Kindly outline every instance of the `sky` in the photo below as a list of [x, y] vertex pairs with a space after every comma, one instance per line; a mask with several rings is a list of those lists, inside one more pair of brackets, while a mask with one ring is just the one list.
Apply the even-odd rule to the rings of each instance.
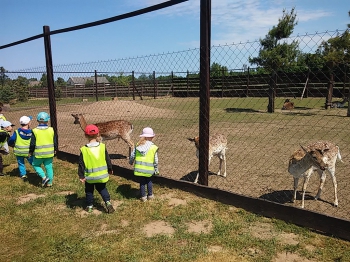
[[[190, 0], [171, 7], [135, 17], [81, 30], [51, 36], [52, 53], [54, 66], [132, 58], [193, 49], [199, 48], [200, 40], [200, 0]], [[215, 0], [211, 0], [211, 45], [216, 46], [258, 40], [266, 35], [282, 16], [283, 9], [289, 11], [295, 6], [298, 23], [294, 30], [292, 36], [309, 34], [328, 31], [345, 30], [350, 22], [349, 12], [350, 8], [350, 0]], [[26, 0], [0, 0], [0, 19], [1, 25], [0, 46], [14, 42], [43, 33], [43, 26], [49, 26], [51, 31], [92, 22], [116, 16], [164, 2], [167, 0]], [[13, 71], [41, 67], [45, 66], [44, 40], [41, 38], [27, 43], [0, 50], [0, 65], [9, 71]]]

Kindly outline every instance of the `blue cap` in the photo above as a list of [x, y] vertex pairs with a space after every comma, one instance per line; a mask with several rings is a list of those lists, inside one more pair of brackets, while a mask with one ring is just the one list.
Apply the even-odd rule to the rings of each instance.
[[37, 117], [37, 121], [39, 121], [48, 122], [50, 119], [50, 117], [48, 113], [44, 112], [39, 112], [41, 113], [38, 113]]

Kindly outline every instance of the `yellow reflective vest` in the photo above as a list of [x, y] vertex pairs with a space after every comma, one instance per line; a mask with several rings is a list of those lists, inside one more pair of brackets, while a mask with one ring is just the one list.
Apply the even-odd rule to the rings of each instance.
[[[4, 142], [0, 142], [0, 147], [2, 147], [7, 143], [7, 139], [6, 138]], [[0, 129], [0, 132], [6, 132], [7, 134], [7, 131], [5, 130]]]
[[37, 158], [49, 158], [54, 157], [54, 131], [52, 127], [48, 127], [47, 129], [41, 129], [35, 128], [31, 131], [34, 133], [36, 139], [36, 143], [34, 152], [34, 156]]
[[30, 143], [31, 139], [28, 139], [26, 140], [21, 137], [17, 129], [16, 132], [16, 139], [14, 149], [14, 155], [18, 156], [22, 156], [27, 157], [29, 152]]
[[135, 160], [134, 171], [134, 175], [137, 176], [151, 177], [155, 172], [154, 165], [154, 161], [155, 155], [158, 149], [157, 145], [152, 144], [150, 148], [145, 155], [143, 155], [137, 150], [136, 149]]
[[106, 161], [106, 154], [105, 156], [106, 149], [105, 144], [99, 142], [99, 145], [91, 147], [84, 146], [80, 148], [82, 154], [85, 167], [85, 174], [86, 182], [91, 184], [96, 183], [106, 183], [109, 179], [108, 169]]

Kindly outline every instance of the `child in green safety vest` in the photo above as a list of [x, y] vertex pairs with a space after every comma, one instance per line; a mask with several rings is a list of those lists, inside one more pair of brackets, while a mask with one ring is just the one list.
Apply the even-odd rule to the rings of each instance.
[[[42, 187], [52, 187], [54, 177], [53, 162], [54, 157], [57, 151], [57, 137], [55, 133], [53, 128], [48, 126], [48, 122], [50, 118], [49, 114], [45, 112], [40, 112], [37, 116], [38, 126], [32, 130], [32, 136], [30, 144], [29, 152], [29, 156], [33, 156], [33, 160], [32, 165], [34, 169], [37, 174], [42, 180]], [[45, 167], [45, 171], [43, 170], [42, 165]]]
[[[153, 175], [159, 175], [158, 164], [158, 148], [152, 141], [155, 135], [151, 127], [144, 128], [139, 141], [130, 156], [129, 164], [134, 164], [134, 175], [138, 177], [139, 182], [140, 186], [140, 200], [143, 202], [154, 198], [153, 191], [153, 184], [151, 179]], [[147, 196], [146, 193], [146, 184], [147, 186]]]
[[85, 184], [86, 202], [87, 206], [86, 211], [90, 213], [93, 212], [94, 190], [96, 189], [101, 196], [105, 203], [108, 213], [112, 213], [115, 211], [113, 206], [110, 201], [110, 195], [107, 189], [106, 184], [109, 179], [109, 175], [113, 174], [112, 164], [108, 153], [106, 147], [104, 143], [98, 142], [99, 134], [99, 130], [97, 126], [93, 125], [87, 125], [85, 129], [85, 137], [88, 139], [89, 143], [80, 148], [80, 152], [78, 170], [78, 175], [81, 182]]
[[25, 158], [31, 166], [33, 161], [33, 156], [29, 156], [29, 151], [30, 143], [32, 135], [32, 131], [30, 128], [30, 123], [33, 117], [29, 116], [22, 116], [19, 120], [21, 127], [16, 130], [12, 135], [8, 142], [8, 145], [14, 148], [13, 151], [18, 163], [19, 173], [20, 178], [24, 181], [27, 181], [27, 172], [25, 164]]
[[3, 160], [2, 155], [9, 155], [8, 140], [10, 137], [10, 133], [12, 132], [13, 128], [14, 125], [11, 122], [7, 121], [0, 121], [0, 176], [4, 176], [3, 169]]

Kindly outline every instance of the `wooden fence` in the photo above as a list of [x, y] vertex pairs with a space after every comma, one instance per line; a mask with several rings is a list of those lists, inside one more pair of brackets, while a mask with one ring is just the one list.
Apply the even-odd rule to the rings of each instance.
[[[350, 84], [349, 81], [349, 74], [340, 77], [334, 74], [314, 73], [309, 72], [305, 73], [294, 74], [281, 73], [273, 75], [261, 74], [257, 75], [244, 74], [232, 76], [212, 77], [211, 82], [210, 95], [213, 97], [269, 97], [272, 88], [276, 97], [309, 97], [328, 97], [330, 90], [333, 97], [347, 97]], [[63, 86], [59, 87], [62, 98], [72, 98], [76, 97], [83, 98], [98, 96], [99, 97], [142, 97], [146, 96], [155, 98], [161, 96], [188, 97], [199, 96], [199, 77], [175, 78], [167, 80], [162, 80], [152, 79], [144, 81], [134, 80], [127, 86], [112, 84], [100, 84], [92, 86]], [[47, 88], [30, 87], [28, 96], [38, 98], [44, 98], [48, 97], [48, 92]]]

